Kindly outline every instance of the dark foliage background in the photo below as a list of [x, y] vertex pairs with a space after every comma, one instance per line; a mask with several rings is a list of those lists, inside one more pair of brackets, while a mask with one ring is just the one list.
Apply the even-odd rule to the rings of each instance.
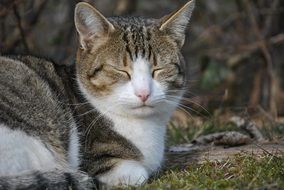
[[[186, 44], [183, 50], [189, 65], [190, 80], [188, 82], [189, 90], [187, 94], [189, 100], [183, 103], [195, 110], [191, 114], [206, 114], [203, 107], [213, 113], [223, 111], [250, 113], [261, 113], [272, 120], [281, 118], [284, 114], [284, 21], [284, 1], [278, 0], [198, 0], [188, 31], [188, 36]], [[31, 54], [49, 58], [60, 64], [73, 64], [77, 45], [77, 37], [73, 22], [73, 11], [77, 0], [0, 0], [0, 54]], [[114, 15], [139, 15], [158, 18], [175, 10], [187, 1], [183, 0], [86, 0], [107, 16]]]

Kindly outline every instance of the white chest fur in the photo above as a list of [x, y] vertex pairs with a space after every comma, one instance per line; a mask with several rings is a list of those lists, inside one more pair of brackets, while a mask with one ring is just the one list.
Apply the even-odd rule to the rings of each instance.
[[140, 150], [144, 157], [142, 163], [147, 169], [150, 173], [154, 171], [159, 168], [164, 155], [164, 141], [166, 128], [165, 126], [166, 124], [157, 118], [146, 119], [132, 118], [126, 118], [117, 116], [113, 116], [112, 119], [114, 123], [114, 130], [124, 137], [136, 146]]

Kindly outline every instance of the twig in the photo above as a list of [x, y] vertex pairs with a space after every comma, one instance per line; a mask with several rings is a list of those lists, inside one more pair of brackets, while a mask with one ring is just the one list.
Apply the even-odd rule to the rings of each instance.
[[[231, 55], [233, 54], [225, 54], [225, 49], [221, 48], [217, 48], [211, 49], [206, 52], [207, 55], [213, 57], [217, 59], [224, 60], [227, 62], [230, 67], [234, 67], [244, 59], [245, 59], [255, 52], [260, 49], [261, 41], [257, 41], [250, 44], [242, 45], [236, 48], [242, 50], [238, 53]], [[280, 33], [280, 34], [274, 36], [266, 40], [266, 43], [270, 46], [278, 45], [279, 44], [284, 43], [284, 33]]]
[[9, 14], [10, 11], [13, 10], [12, 8], [14, 4], [20, 5], [18, 4], [25, 1], [19, 0], [5, 0], [7, 1], [1, 0], [0, 3], [0, 19], [8, 14]]
[[33, 13], [31, 17], [30, 17], [28, 21], [29, 25], [33, 25], [37, 23], [40, 16], [45, 7], [49, 0], [42, 0], [37, 9], [35, 10], [37, 11], [33, 11]]
[[272, 64], [272, 60], [266, 43], [263, 39], [262, 35], [260, 31], [255, 17], [253, 13], [252, 6], [251, 8], [250, 0], [244, 0], [248, 15], [249, 15], [250, 21], [252, 25], [253, 29], [254, 32], [257, 38], [261, 43], [260, 46], [263, 54], [267, 62], [267, 64], [269, 68], [269, 70], [271, 70], [273, 69]]
[[20, 15], [17, 9], [16, 5], [14, 5], [13, 8], [14, 14], [16, 18], [17, 22], [18, 28], [20, 32], [23, 44], [27, 52], [29, 52], [29, 49], [27, 41], [25, 35], [24, 30], [22, 26], [22, 23]]
[[262, 82], [261, 78], [263, 74], [263, 70], [261, 67], [256, 73], [253, 83], [252, 93], [251, 93], [249, 105], [251, 107], [255, 107], [259, 104], [261, 89], [261, 80]]
[[[270, 14], [265, 21], [265, 26], [263, 31], [264, 35], [265, 36], [269, 35], [270, 31], [273, 21], [274, 15], [272, 14]], [[279, 8], [280, 0], [274, 0], [271, 7], [270, 11], [273, 12], [274, 12]]]
[[270, 88], [271, 86], [270, 93], [270, 102], [269, 100], [270, 110], [275, 119], [277, 116], [277, 107], [275, 101], [275, 96], [276, 98], [275, 91], [275, 84], [274, 84], [276, 79], [275, 78], [273, 67], [272, 59], [267, 45], [265, 41], [263, 38], [259, 28], [255, 17], [253, 13], [252, 7], [250, 3], [250, 0], [244, 0], [248, 15], [249, 15], [250, 21], [252, 25], [253, 29], [254, 32], [258, 40], [261, 42], [260, 47], [261, 50], [264, 57], [266, 61], [267, 71], [268, 69], [268, 74], [270, 81]]
[[[280, 33], [280, 34], [274, 36], [265, 41], [266, 44], [270, 46], [273, 45], [280, 44], [278, 43], [283, 43], [284, 41], [284, 33]], [[264, 41], [262, 40], [260, 41], [258, 41], [253, 43], [249, 45], [246, 45], [240, 46], [240, 49], [243, 49], [245, 51], [251, 51], [261, 48], [261, 43]]]
[[[33, 11], [33, 14], [25, 21], [27, 22], [21, 22], [21, 26], [23, 33], [24, 31], [25, 36], [29, 36], [29, 34], [32, 30], [34, 25], [36, 24], [39, 19], [41, 14], [44, 9], [45, 6], [48, 1], [49, 0], [45, 0], [41, 2], [41, 3], [36, 10], [37, 11]], [[15, 31], [9, 35], [10, 41], [6, 42], [5, 48], [5, 52], [3, 53], [8, 52], [15, 48], [14, 47], [18, 45], [22, 38], [21, 31]]]

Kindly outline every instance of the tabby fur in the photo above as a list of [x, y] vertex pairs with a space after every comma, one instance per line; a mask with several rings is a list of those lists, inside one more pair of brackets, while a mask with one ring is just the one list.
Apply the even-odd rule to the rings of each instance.
[[78, 3], [75, 10], [75, 24], [80, 40], [80, 46], [77, 53], [76, 64], [69, 66], [59, 66], [49, 61], [31, 56], [0, 56], [0, 189], [90, 189], [99, 185], [110, 187], [121, 185], [140, 185], [147, 181], [149, 177], [159, 170], [163, 161], [166, 126], [182, 95], [186, 80], [185, 69], [185, 62], [181, 53], [185, 35], [185, 30], [194, 7], [194, 0], [192, 0], [172, 14], [159, 19], [148, 19], [140, 17], [114, 17], [106, 18], [92, 6], [86, 3]]

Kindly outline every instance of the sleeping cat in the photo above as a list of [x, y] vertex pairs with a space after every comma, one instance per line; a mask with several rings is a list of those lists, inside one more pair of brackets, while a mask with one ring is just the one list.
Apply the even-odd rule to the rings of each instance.
[[59, 67], [48, 61], [29, 56], [0, 57], [0, 189], [89, 189], [95, 186], [96, 182], [111, 187], [121, 185], [127, 185], [136, 186], [144, 183], [160, 168], [164, 155], [164, 142], [166, 126], [182, 95], [185, 83], [185, 65], [181, 52], [185, 37], [185, 30], [194, 7], [194, 0], [186, 4], [178, 11], [161, 19], [147, 19], [139, 17], [116, 17], [106, 18], [88, 3], [78, 3], [75, 10], [75, 25], [79, 35], [80, 42], [75, 65], [70, 67]]

